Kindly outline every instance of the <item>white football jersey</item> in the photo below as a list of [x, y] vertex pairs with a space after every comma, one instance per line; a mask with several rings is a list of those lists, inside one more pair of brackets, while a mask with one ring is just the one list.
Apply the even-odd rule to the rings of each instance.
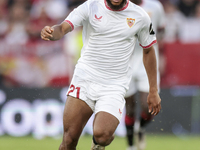
[[[155, 31], [156, 34], [159, 28], [163, 28], [165, 25], [165, 16], [164, 9], [161, 3], [157, 0], [142, 0], [142, 2], [140, 6], [141, 7], [147, 12], [151, 19], [154, 31]], [[138, 64], [141, 64], [143, 65], [143, 59], [142, 61], [143, 54], [143, 50], [141, 46], [137, 43], [135, 49], [133, 58], [133, 62], [132, 64], [134, 69], [141, 69], [141, 65]], [[159, 56], [158, 45], [156, 44], [155, 43], [154, 47], [156, 54], [157, 60], [157, 64], [159, 63], [158, 54]]]
[[81, 51], [81, 56], [76, 66], [75, 71], [78, 71], [79, 77], [92, 81], [104, 84], [115, 84], [123, 86], [127, 89], [131, 78], [132, 69], [131, 71], [130, 66], [130, 59], [132, 55], [137, 39], [142, 47], [147, 48], [156, 43], [156, 39], [155, 34], [152, 34], [151, 21], [149, 15], [140, 7], [134, 4], [128, 0], [125, 6], [121, 9], [117, 11], [112, 10], [107, 4], [105, 0], [89, 0], [84, 3], [72, 11], [66, 19], [65, 21], [69, 23], [73, 29], [80, 26], [83, 26], [83, 42], [84, 44]]

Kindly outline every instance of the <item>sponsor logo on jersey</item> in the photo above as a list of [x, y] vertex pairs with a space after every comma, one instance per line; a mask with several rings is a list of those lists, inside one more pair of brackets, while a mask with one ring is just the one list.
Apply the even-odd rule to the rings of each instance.
[[101, 20], [103, 16], [97, 17], [96, 13], [95, 15], [95, 19], [99, 21], [101, 21]]
[[130, 28], [134, 25], [135, 21], [135, 19], [129, 18], [127, 18], [127, 23]]
[[152, 26], [152, 24], [151, 22], [149, 29], [149, 31], [150, 35], [154, 35], [155, 33]]

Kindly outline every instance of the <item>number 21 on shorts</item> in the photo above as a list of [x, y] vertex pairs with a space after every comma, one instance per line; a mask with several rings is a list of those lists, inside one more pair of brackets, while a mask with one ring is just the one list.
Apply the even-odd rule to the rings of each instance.
[[77, 91], [76, 95], [76, 99], [77, 97], [79, 100], [80, 87], [75, 87], [72, 83], [69, 88], [70, 88], [69, 92], [66, 94], [68, 95], [73, 92], [74, 92], [75, 89]]

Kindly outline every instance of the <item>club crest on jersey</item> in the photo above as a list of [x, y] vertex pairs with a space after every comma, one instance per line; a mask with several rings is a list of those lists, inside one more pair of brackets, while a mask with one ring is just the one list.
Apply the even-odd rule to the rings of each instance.
[[129, 18], [127, 18], [127, 23], [130, 28], [134, 25], [135, 21], [135, 19]]

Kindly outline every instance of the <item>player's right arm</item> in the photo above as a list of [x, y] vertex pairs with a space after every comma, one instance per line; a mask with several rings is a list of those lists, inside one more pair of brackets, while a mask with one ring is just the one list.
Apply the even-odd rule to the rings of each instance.
[[41, 31], [41, 38], [44, 40], [49, 41], [49, 40], [53, 41], [61, 39], [63, 36], [72, 30], [71, 26], [66, 22], [62, 22], [61, 24], [55, 25], [51, 27], [49, 26], [45, 26]]
[[47, 41], [51, 40], [53, 41], [61, 39], [64, 35], [71, 31], [75, 28], [81, 26], [83, 26], [83, 21], [84, 23], [87, 19], [88, 21], [89, 11], [89, 6], [88, 1], [86, 1], [71, 12], [67, 17], [61, 24], [55, 25], [51, 27], [50, 26], [46, 26], [42, 29], [41, 33], [41, 37], [42, 39]]

